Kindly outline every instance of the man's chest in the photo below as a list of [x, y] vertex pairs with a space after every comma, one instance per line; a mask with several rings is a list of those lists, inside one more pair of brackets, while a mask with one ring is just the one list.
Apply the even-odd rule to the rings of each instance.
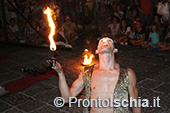
[[91, 89], [92, 93], [96, 95], [99, 94], [105, 94], [110, 93], [108, 94], [113, 94], [114, 91], [118, 80], [119, 74], [118, 72], [114, 73], [108, 73], [98, 72], [94, 72], [92, 76], [91, 83]]

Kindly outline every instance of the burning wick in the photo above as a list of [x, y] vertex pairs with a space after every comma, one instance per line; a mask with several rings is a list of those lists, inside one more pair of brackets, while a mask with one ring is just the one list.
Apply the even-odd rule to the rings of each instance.
[[88, 52], [90, 51], [87, 49], [85, 49], [84, 54], [85, 52], [83, 65], [87, 65], [91, 64], [92, 60], [94, 57], [94, 55]]
[[52, 11], [48, 6], [47, 8], [44, 12], [44, 14], [48, 14], [47, 15], [49, 26], [51, 29], [50, 28], [50, 33], [48, 37], [50, 42], [51, 57], [50, 61], [51, 59], [50, 63], [52, 67], [53, 61], [57, 61], [56, 60], [54, 56], [54, 52], [56, 51], [56, 47], [57, 48], [54, 40], [53, 37], [55, 33], [55, 26], [54, 22], [52, 18]]
[[44, 14], [47, 14], [48, 21], [49, 23], [49, 27], [51, 28], [50, 33], [48, 37], [50, 42], [50, 49], [51, 51], [55, 51], [56, 49], [56, 45], [54, 40], [53, 37], [55, 33], [55, 26], [54, 22], [52, 18], [52, 11], [48, 6], [47, 8], [44, 12]]

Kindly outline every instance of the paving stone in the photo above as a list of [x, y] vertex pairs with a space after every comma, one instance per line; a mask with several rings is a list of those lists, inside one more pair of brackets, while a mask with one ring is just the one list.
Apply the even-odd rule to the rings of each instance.
[[19, 73], [23, 75], [27, 75], [28, 74], [22, 71], [22, 69], [26, 66], [22, 65], [17, 65], [19, 66], [13, 67], [7, 70]]
[[10, 104], [11, 105], [16, 105], [14, 106], [22, 104], [30, 100], [31, 100], [33, 99], [22, 94], [17, 93], [9, 96], [7, 96], [3, 97], [2, 100]]
[[27, 113], [22, 111], [21, 111], [15, 108], [12, 108], [8, 110], [2, 113]]
[[8, 73], [10, 72], [6, 69], [2, 68], [0, 68], [0, 75], [3, 74]]
[[145, 80], [139, 83], [138, 85], [148, 89], [153, 89], [161, 84], [162, 84], [162, 82], [149, 79], [145, 79]]
[[139, 87], [138, 90], [139, 97], [144, 97], [149, 96], [153, 93], [155, 93], [151, 90]]
[[30, 113], [61, 113], [61, 112], [58, 108], [50, 106], [44, 106], [40, 108]]
[[155, 109], [151, 112], [154, 113], [169, 113], [169, 110], [163, 109], [161, 107], [159, 108], [153, 108]]
[[[157, 65], [153, 66], [152, 67], [148, 68], [149, 71], [151, 72], [156, 73], [156, 72], [159, 72], [163, 70], [166, 70], [169, 67], [164, 65], [161, 65], [158, 63]], [[158, 64], [159, 64], [159, 65]]]
[[36, 95], [34, 95], [34, 99], [35, 97], [36, 99], [44, 102], [48, 102], [55, 101], [53, 100], [57, 97], [61, 97], [60, 92], [58, 88], [52, 90], [51, 91], [45, 92], [40, 93]]
[[141, 76], [141, 77], [153, 79], [160, 73], [156, 72], [151, 72], [150, 70], [145, 72], [139, 75]]
[[72, 104], [70, 108], [68, 104], [66, 104], [62, 107], [58, 109], [64, 110], [69, 112], [67, 113], [81, 113], [83, 111], [83, 107], [80, 106], [79, 108], [77, 104]]
[[162, 71], [158, 73], [158, 75], [153, 78], [156, 79], [156, 80], [165, 82], [169, 83], [170, 81], [170, 69], [166, 69], [168, 70], [162, 72]]
[[11, 60], [9, 60], [7, 61], [1, 62], [0, 68], [7, 69], [11, 68], [12, 67], [16, 67], [14, 66], [18, 65], [15, 61]]
[[22, 105], [17, 106], [17, 108], [27, 112], [30, 112], [34, 110], [39, 108], [44, 105], [43, 103], [37, 100], [29, 100], [31, 101], [27, 101], [27, 102], [22, 104]]
[[166, 94], [170, 93], [170, 84], [166, 83], [163, 84], [154, 90], [156, 90], [162, 92]]
[[146, 57], [140, 59], [140, 60], [148, 63], [157, 64], [163, 64], [167, 61], [166, 60], [165, 58], [155, 57], [150, 56], [146, 56]]
[[6, 110], [11, 108], [12, 107], [8, 104], [7, 104], [0, 100], [0, 112], [2, 112]]
[[5, 83], [9, 82], [13, 80], [20, 79], [18, 78], [24, 77], [22, 74], [14, 72], [9, 72], [11, 73], [8, 73], [0, 75], [0, 85], [1, 85]]
[[48, 92], [52, 90], [53, 88], [54, 90], [54, 86], [51, 85], [51, 84], [43, 82], [39, 82], [35, 84], [24, 90], [23, 92], [27, 95], [33, 96], [39, 94], [46, 92]]
[[58, 76], [54, 76], [56, 75], [52, 76], [51, 76], [43, 80], [43, 82], [49, 83], [50, 84], [58, 88], [59, 84], [59, 80]]

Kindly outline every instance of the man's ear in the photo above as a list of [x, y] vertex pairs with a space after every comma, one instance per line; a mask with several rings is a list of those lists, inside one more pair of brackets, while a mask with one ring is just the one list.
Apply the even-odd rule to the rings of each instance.
[[116, 47], [113, 51], [113, 53], [117, 53], [118, 51], [118, 49]]
[[96, 49], [95, 54], [98, 54], [100, 52], [97, 50]]

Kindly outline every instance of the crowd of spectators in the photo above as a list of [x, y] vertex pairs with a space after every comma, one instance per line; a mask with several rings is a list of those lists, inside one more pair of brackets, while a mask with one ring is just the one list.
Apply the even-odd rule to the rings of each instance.
[[[100, 36], [108, 36], [112, 38], [115, 43], [119, 43], [122, 45], [127, 45], [131, 44], [135, 46], [141, 46], [144, 48], [158, 48], [161, 50], [170, 50], [170, 0], [5, 0], [5, 11], [7, 23], [8, 35], [9, 41], [18, 41], [21, 43], [31, 42], [32, 43], [42, 43], [47, 40], [43, 37], [47, 37], [50, 29], [49, 30], [48, 23], [46, 17], [43, 12], [46, 7], [48, 6], [53, 9], [53, 19], [55, 20], [56, 28], [56, 40], [60, 39], [68, 43], [72, 42], [77, 39], [79, 35], [82, 31], [86, 33], [92, 32], [98, 30]], [[3, 24], [2, 18], [0, 18], [0, 27], [1, 41], [5, 40], [4, 35]], [[25, 19], [21, 16], [19, 12], [21, 12]], [[36, 32], [37, 30], [41, 35]], [[14, 8], [16, 6], [17, 10]]]

